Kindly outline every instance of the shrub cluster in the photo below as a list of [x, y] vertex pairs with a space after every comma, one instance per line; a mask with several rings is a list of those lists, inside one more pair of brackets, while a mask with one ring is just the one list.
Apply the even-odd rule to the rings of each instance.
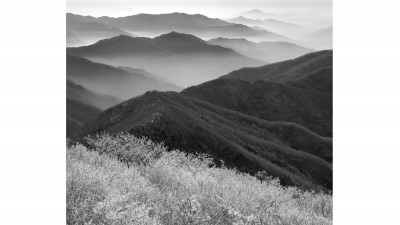
[[67, 224], [319, 224], [332, 224], [332, 195], [301, 190], [295, 187], [282, 187], [277, 180], [265, 173], [259, 173], [256, 177], [223, 167], [215, 167], [212, 160], [205, 155], [186, 154], [176, 150], [167, 152], [163, 145], [154, 143], [144, 138], [137, 138], [127, 134], [111, 135], [104, 134], [86, 138], [90, 148], [70, 143], [67, 147]]

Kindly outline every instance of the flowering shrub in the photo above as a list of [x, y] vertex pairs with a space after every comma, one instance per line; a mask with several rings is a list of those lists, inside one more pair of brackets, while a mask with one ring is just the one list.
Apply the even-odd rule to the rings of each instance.
[[218, 168], [214, 165], [212, 159], [204, 155], [187, 154], [176, 150], [168, 152], [162, 144], [156, 144], [145, 138], [139, 138], [126, 134], [111, 136], [107, 134], [103, 134], [86, 138], [91, 151], [81, 145], [68, 145], [67, 150], [67, 224], [319, 224], [332, 224], [332, 195], [301, 190], [295, 187], [286, 187], [280, 186], [279, 182], [264, 172], [259, 173], [256, 177], [241, 173], [224, 167]]
[[153, 160], [167, 150], [162, 144], [157, 144], [146, 138], [137, 138], [131, 135], [121, 133], [112, 136], [107, 133], [102, 134], [97, 134], [92, 136], [88, 136], [84, 139], [90, 146], [94, 150], [101, 154], [107, 154], [108, 156], [115, 157], [120, 161], [125, 163], [129, 167], [133, 164], [139, 165], [142, 164], [148, 164]]

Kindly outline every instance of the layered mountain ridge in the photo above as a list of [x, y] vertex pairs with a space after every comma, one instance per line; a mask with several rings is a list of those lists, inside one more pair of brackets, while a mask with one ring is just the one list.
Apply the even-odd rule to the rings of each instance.
[[[176, 85], [184, 87], [191, 85], [198, 84], [216, 78], [222, 74], [246, 66], [256, 66], [265, 65], [266, 62], [247, 57], [231, 49], [209, 44], [205, 41], [193, 35], [175, 32], [171, 32], [154, 38], [133, 37], [122, 35], [100, 41], [92, 45], [76, 48], [68, 48], [67, 53], [71, 55], [83, 57], [95, 62], [106, 64], [117, 67], [125, 66], [142, 69], [161, 76]], [[207, 65], [206, 67], [201, 65]]]

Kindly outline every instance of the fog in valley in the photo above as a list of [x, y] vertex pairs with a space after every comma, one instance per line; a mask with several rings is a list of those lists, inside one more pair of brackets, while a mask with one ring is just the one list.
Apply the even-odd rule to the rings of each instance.
[[120, 66], [128, 66], [143, 69], [151, 73], [159, 74], [163, 78], [178, 86], [186, 87], [202, 83], [219, 77], [220, 76], [240, 68], [250, 66], [259, 66], [264, 64], [263, 62], [254, 60], [248, 60], [248, 62], [243, 62], [243, 59], [233, 56], [227, 56], [223, 58], [216, 56], [204, 55], [200, 54], [193, 56], [173, 56], [169, 57], [155, 56], [118, 57], [108, 58], [87, 57], [91, 60], [97, 62], [106, 63], [117, 67]]
[[159, 80], [156, 76], [146, 72], [146, 71], [118, 68], [103, 64], [93, 62], [89, 60], [79, 57], [71, 56], [67, 55], [67, 78], [75, 83], [79, 84], [90, 90], [100, 94], [114, 96], [122, 100], [126, 100], [144, 93], [149, 90], [172, 91], [180, 91], [182, 88], [167, 82], [164, 80]]
[[[82, 69], [88, 62], [78, 65], [67, 65], [67, 78], [95, 92], [116, 97], [125, 100], [144, 93], [149, 90], [176, 91], [211, 80], [243, 67], [255, 67], [294, 58], [316, 50], [332, 48], [331, 1], [300, 1], [295, 4], [287, 1], [267, 2], [255, 0], [243, 3], [220, 0], [216, 1], [195, 2], [181, 1], [166, 4], [157, 1], [157, 7], [153, 7], [153, 1], [143, 1], [135, 2], [134, 7], [129, 1], [118, 1], [111, 4], [88, 0], [78, 2], [70, 0], [67, 9], [67, 54], [82, 57], [94, 63], [98, 63]], [[93, 65], [103, 68], [94, 70]], [[216, 8], [224, 8], [217, 13]], [[196, 10], [191, 6], [196, 3]], [[104, 69], [104, 65], [111, 68]]]

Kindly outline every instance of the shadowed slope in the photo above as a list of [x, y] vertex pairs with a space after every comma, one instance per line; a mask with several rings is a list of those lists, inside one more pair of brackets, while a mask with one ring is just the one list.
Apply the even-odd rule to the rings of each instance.
[[67, 116], [66, 121], [67, 119], [67, 137], [68, 137], [75, 134], [80, 132], [84, 125], [84, 124], [93, 119], [97, 117], [101, 112], [99, 109], [76, 101], [70, 100], [72, 99], [67, 98], [66, 108], [67, 108], [66, 114]]
[[219, 79], [186, 89], [182, 91], [183, 94], [212, 103], [219, 106], [240, 112], [270, 121], [285, 121], [298, 123], [323, 136], [332, 137], [332, 68], [324, 68], [298, 79], [285, 82], [257, 81], [251, 82], [234, 79]]

